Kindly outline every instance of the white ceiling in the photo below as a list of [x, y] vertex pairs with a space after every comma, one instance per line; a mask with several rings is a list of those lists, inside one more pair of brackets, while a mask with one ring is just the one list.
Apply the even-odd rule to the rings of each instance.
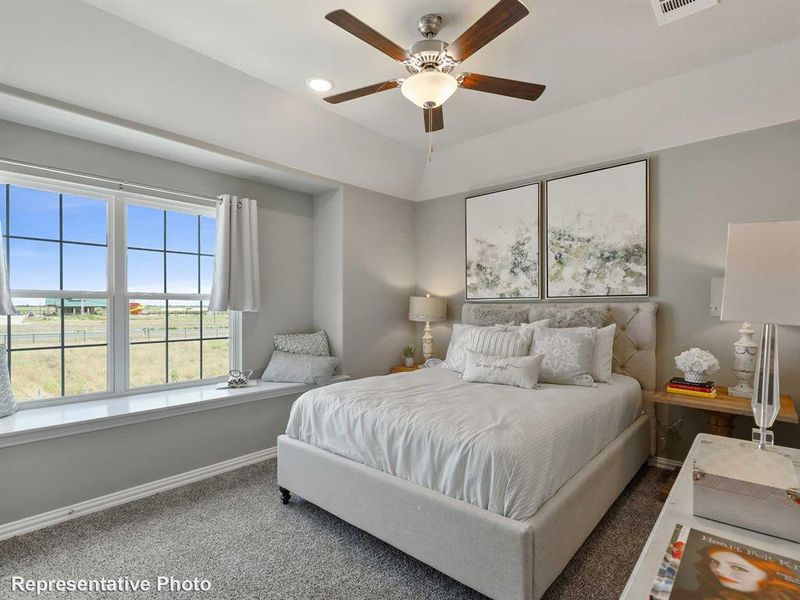
[[[460, 89], [445, 107], [445, 130], [435, 135], [434, 146], [443, 148], [659, 81], [796, 37], [800, 34], [800, 2], [768, 0], [721, 0], [720, 5], [664, 27], [658, 27], [648, 0], [525, 0], [531, 14], [463, 64], [471, 71], [547, 84], [547, 91], [534, 103]], [[333, 0], [252, 2], [248, 1], [164, 0], [158, 2], [107, 0], [90, 0], [91, 4], [125, 20], [341, 115], [378, 133], [414, 147], [424, 147], [426, 143], [420, 111], [395, 90], [334, 106], [326, 103], [304, 86], [306, 78], [315, 74], [333, 79], [338, 92], [405, 75], [402, 66], [324, 19], [325, 13], [343, 7], [403, 47], [421, 38], [415, 29], [418, 17], [431, 11], [443, 15], [445, 27], [439, 37], [450, 42], [494, 4], [494, 0], [432, 0], [374, 1]]]

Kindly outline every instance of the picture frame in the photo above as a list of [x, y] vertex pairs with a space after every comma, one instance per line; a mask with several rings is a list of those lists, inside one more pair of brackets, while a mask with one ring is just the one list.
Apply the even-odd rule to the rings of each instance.
[[650, 235], [649, 159], [642, 159], [545, 181], [543, 242], [545, 298], [549, 300], [584, 298], [613, 298], [648, 297], [650, 293]]
[[467, 301], [492, 300], [528, 300], [541, 298], [541, 274], [540, 245], [541, 183], [535, 182], [531, 184], [465, 197], [465, 296]]

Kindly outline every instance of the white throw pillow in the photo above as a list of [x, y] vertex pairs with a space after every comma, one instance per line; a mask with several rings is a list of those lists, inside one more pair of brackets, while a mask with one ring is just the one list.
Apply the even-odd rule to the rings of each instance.
[[467, 350], [467, 357], [462, 378], [465, 381], [483, 383], [490, 383], [515, 386], [525, 389], [533, 389], [538, 388], [538, 380], [540, 367], [544, 355], [506, 357], [502, 356], [495, 356]]
[[527, 355], [531, 344], [533, 330], [529, 328], [516, 328], [510, 329], [502, 328], [483, 328], [472, 331], [469, 335], [466, 346], [467, 350], [490, 355], [507, 357]]
[[441, 364], [441, 368], [460, 373], [463, 373], [466, 356], [467, 344], [470, 335], [474, 330], [489, 329], [493, 326], [479, 326], [460, 324], [454, 324], [450, 341], [444, 362]]
[[588, 327], [579, 327], [575, 328], [543, 328], [535, 331], [530, 354], [544, 354], [540, 374], [540, 382], [547, 383], [587, 386], [595, 386], [592, 374], [593, 370], [594, 348], [597, 329]]
[[595, 340], [592, 376], [595, 381], [608, 383], [611, 380], [612, 370], [613, 348], [616, 325], [611, 323], [611, 325], [598, 329]]

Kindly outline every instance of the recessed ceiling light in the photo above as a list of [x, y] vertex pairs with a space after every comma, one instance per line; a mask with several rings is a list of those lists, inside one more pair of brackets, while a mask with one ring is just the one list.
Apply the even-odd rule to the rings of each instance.
[[327, 92], [333, 89], [333, 82], [328, 79], [320, 77], [312, 77], [306, 80], [306, 85], [312, 90], [319, 93]]

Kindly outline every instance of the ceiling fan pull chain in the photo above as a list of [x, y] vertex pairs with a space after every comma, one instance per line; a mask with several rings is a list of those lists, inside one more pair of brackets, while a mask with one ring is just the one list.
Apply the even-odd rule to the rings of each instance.
[[432, 124], [433, 108], [427, 109], [428, 117], [428, 144], [427, 161], [431, 163], [432, 151], [433, 153], [432, 138], [432, 134], [433, 126]]

